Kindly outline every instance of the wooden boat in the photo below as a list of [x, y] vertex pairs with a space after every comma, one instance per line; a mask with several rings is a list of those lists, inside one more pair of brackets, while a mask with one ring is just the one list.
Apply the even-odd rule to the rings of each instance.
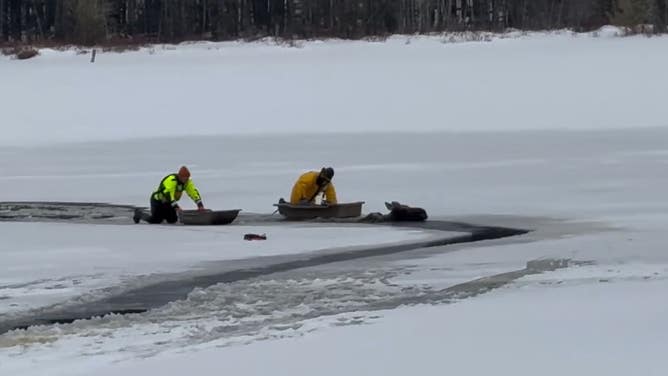
[[182, 225], [224, 225], [232, 223], [236, 218], [241, 210], [239, 209], [232, 210], [222, 210], [218, 211], [208, 210], [203, 211], [193, 210], [183, 210], [180, 217]]
[[281, 202], [273, 205], [278, 208], [279, 213], [288, 219], [298, 220], [301, 219], [328, 218], [344, 218], [357, 217], [361, 216], [362, 208], [364, 202], [343, 203], [330, 205], [295, 205], [285, 202]]

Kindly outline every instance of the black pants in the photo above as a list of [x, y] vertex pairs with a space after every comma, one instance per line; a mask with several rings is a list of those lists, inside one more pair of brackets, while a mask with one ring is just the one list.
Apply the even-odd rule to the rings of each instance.
[[166, 221], [171, 224], [176, 223], [178, 218], [175, 208], [168, 203], [162, 202], [151, 198], [150, 205], [151, 203], [151, 216], [144, 219], [148, 222], [154, 224], [158, 224]]

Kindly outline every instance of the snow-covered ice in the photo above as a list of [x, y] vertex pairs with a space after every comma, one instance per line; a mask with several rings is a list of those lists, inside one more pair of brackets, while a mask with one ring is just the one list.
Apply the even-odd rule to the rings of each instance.
[[[227, 260], [311, 252], [325, 249], [342, 248], [387, 243], [387, 244], [428, 238], [430, 233], [423, 231], [373, 226], [299, 226], [295, 225], [271, 226], [178, 227], [172, 226], [125, 226], [48, 223], [2, 223], [3, 243], [0, 247], [3, 263], [3, 271], [0, 277], [0, 315], [25, 311], [29, 309], [67, 301], [72, 298], [87, 294], [91, 300], [106, 295], [98, 290], [121, 285], [126, 289], [135, 287], [139, 284], [158, 281], [160, 277], [147, 278], [152, 275], [188, 271], [205, 270], [212, 264]], [[245, 233], [267, 234], [268, 240], [251, 242], [242, 240]]]
[[[218, 374], [223, 364], [227, 371], [242, 374], [326, 374], [359, 373], [399, 375], [411, 370], [422, 373], [440, 372], [445, 361], [452, 372], [472, 375], [492, 372], [534, 374], [538, 368], [547, 375], [587, 372], [624, 375], [634, 370], [643, 374], [660, 375], [665, 367], [661, 353], [667, 343], [665, 315], [668, 309], [662, 297], [668, 282], [668, 255], [657, 251], [663, 242], [662, 228], [637, 218], [620, 221], [629, 231], [610, 231], [599, 234], [517, 244], [462, 247], [460, 251], [424, 258], [402, 260], [390, 263], [397, 273], [377, 273], [369, 266], [364, 284], [359, 276], [318, 274], [320, 279], [267, 280], [194, 291], [187, 300], [139, 317], [113, 317], [50, 328], [37, 328], [0, 337], [0, 346], [8, 357], [3, 369], [14, 374], [84, 375], [90, 372], [136, 374], [156, 372], [174, 376], [187, 371], [203, 375]], [[402, 307], [389, 312], [360, 310], [308, 318], [313, 310], [337, 312], [331, 305], [351, 304], [344, 299], [331, 300], [335, 290], [346, 290], [352, 297], [357, 287], [369, 301], [399, 294], [393, 283], [436, 286], [442, 282], [445, 286], [521, 267], [526, 258], [570, 257], [595, 262], [559, 271], [525, 277], [495, 292], [446, 305]], [[270, 315], [264, 308], [267, 297], [280, 302]], [[292, 303], [288, 300], [319, 293], [321, 298]], [[409, 295], [427, 290], [408, 290]], [[29, 359], [41, 365], [37, 370]], [[664, 222], [666, 216], [652, 218]], [[390, 284], [381, 281], [389, 276]]]
[[665, 109], [663, 97], [668, 80], [663, 71], [668, 58], [668, 37], [595, 38], [565, 32], [495, 40], [490, 43], [447, 43], [448, 37], [396, 37], [382, 43], [332, 41], [303, 43], [303, 48], [278, 47], [269, 43], [200, 43], [177, 46], [162, 46], [123, 53], [99, 53], [94, 65], [87, 54], [46, 50], [37, 58], [22, 62], [0, 57], [0, 103], [12, 104], [3, 107], [3, 123], [8, 125], [0, 141], [4, 145], [99, 139], [237, 133], [323, 133], [383, 131], [465, 131], [527, 129], [601, 129], [665, 125]]
[[[98, 373], [103, 375], [159, 373], [165, 375], [192, 373], [200, 375], [218, 375], [223, 368], [226, 372], [247, 375], [317, 375], [370, 374], [376, 375], [437, 374], [444, 372], [462, 375], [481, 375], [493, 373], [529, 375], [539, 373], [543, 375], [588, 374], [623, 375], [636, 374], [659, 376], [665, 374], [666, 365], [664, 353], [668, 340], [668, 325], [665, 319], [668, 309], [665, 299], [656, 300], [666, 292], [668, 281], [663, 279], [637, 282], [555, 287], [544, 287], [538, 283], [518, 289], [512, 287], [486, 296], [450, 305], [403, 308], [383, 313], [382, 319], [372, 319], [370, 325], [333, 326], [334, 318], [316, 320], [308, 324], [321, 329], [307, 335], [286, 339], [260, 342], [245, 346], [217, 347], [213, 344], [205, 349], [164, 353], [153, 358], [120, 363]], [[55, 371], [62, 367], [54, 364]]]

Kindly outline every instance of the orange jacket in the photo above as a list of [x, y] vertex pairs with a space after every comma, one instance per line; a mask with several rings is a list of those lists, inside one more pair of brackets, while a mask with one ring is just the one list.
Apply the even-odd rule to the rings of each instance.
[[337, 200], [335, 188], [331, 182], [324, 187], [317, 187], [316, 180], [320, 173], [316, 171], [311, 171], [301, 175], [294, 185], [292, 190], [290, 202], [292, 204], [298, 204], [304, 201], [312, 200], [309, 203], [315, 203], [316, 192], [319, 194], [323, 193], [323, 188], [324, 188], [324, 195], [327, 202], [331, 204], [336, 204]]

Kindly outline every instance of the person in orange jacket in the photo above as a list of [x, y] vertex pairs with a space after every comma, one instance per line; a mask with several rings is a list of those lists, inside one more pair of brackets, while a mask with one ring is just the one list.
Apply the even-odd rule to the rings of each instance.
[[301, 175], [294, 185], [292, 190], [290, 204], [315, 204], [318, 195], [323, 194], [322, 204], [336, 204], [337, 200], [335, 188], [331, 181], [334, 175], [334, 170], [330, 167], [323, 167], [320, 172], [312, 171], [307, 172]]

